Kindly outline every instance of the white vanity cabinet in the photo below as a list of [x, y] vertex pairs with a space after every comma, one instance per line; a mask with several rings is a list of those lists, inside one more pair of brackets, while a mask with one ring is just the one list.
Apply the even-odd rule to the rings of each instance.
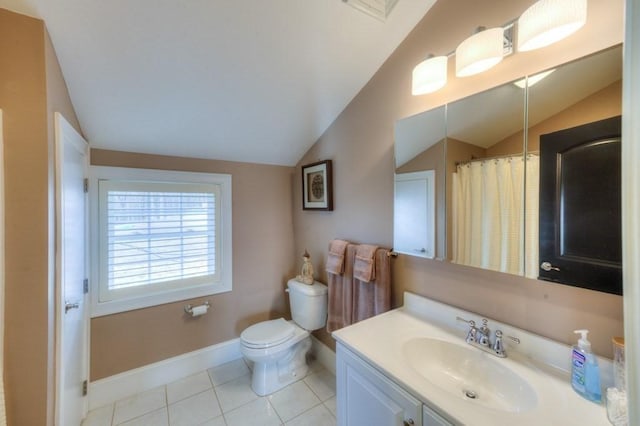
[[423, 407], [423, 413], [422, 426], [454, 426], [449, 422], [425, 405]]
[[343, 345], [338, 342], [337, 347], [336, 369], [337, 391], [337, 426], [406, 426], [410, 425], [437, 426], [452, 426], [417, 399], [352, 352]]

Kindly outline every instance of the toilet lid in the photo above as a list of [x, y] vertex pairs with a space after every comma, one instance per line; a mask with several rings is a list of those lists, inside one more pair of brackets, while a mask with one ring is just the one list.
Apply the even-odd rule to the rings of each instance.
[[241, 339], [247, 346], [264, 348], [274, 346], [282, 343], [289, 339], [293, 336], [295, 330], [294, 326], [282, 318], [274, 320], [264, 321], [253, 325], [244, 330], [241, 334]]

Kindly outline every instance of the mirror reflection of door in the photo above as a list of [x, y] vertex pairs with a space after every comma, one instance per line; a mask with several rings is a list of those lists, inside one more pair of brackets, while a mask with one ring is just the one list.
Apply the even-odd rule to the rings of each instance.
[[541, 161], [540, 176], [540, 259], [541, 263], [539, 278], [550, 281], [570, 284], [586, 288], [622, 295], [621, 189], [621, 153], [620, 148], [621, 116], [611, 118], [543, 135], [540, 140]]
[[429, 258], [435, 258], [435, 170], [430, 170], [417, 172], [396, 174], [395, 178], [394, 213], [394, 250], [400, 253]]
[[[617, 116], [622, 113], [622, 47], [617, 46], [558, 67], [550, 74], [533, 84], [529, 84], [527, 113], [529, 125], [527, 136], [528, 152], [536, 154], [540, 151], [541, 135], [548, 134]], [[526, 251], [530, 260], [526, 263], [527, 276], [549, 280], [548, 272], [540, 269], [542, 262], [555, 262], [540, 248], [540, 258], [533, 255], [538, 253], [538, 243], [537, 232], [532, 231], [527, 239]], [[540, 178], [538, 174], [538, 156], [534, 155], [536, 163], [527, 161], [527, 186], [537, 185]], [[538, 219], [538, 211], [529, 211], [530, 215], [526, 218], [531, 223]], [[564, 283], [580, 286], [581, 280], [573, 281], [567, 278]], [[589, 213], [588, 209], [582, 209], [582, 216]], [[620, 219], [613, 225], [620, 226]], [[595, 168], [593, 174], [600, 173]], [[570, 222], [574, 219], [567, 217]]]

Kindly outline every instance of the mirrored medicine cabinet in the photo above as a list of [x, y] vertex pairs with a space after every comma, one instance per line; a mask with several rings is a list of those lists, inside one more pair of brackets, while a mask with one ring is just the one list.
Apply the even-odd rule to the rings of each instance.
[[[543, 72], [514, 81], [416, 115], [399, 120], [395, 127], [395, 162], [396, 190], [394, 204], [394, 249], [405, 254], [431, 258], [474, 267], [621, 294], [621, 282], [600, 286], [586, 285], [578, 278], [554, 279], [554, 269], [560, 269], [554, 263], [540, 257], [540, 170], [551, 167], [541, 163], [540, 140], [551, 134], [621, 115], [622, 47], [616, 46]], [[556, 210], [551, 217], [558, 221], [553, 231], [557, 234], [580, 218], [562, 216], [562, 196], [559, 192]], [[426, 184], [405, 184], [427, 170], [432, 179]], [[411, 193], [404, 190], [409, 186], [421, 196], [420, 201], [411, 203]], [[418, 228], [403, 226], [408, 220], [426, 225]], [[586, 164], [585, 169], [596, 176], [600, 168]], [[606, 259], [615, 268], [621, 269], [620, 259]], [[555, 235], [556, 239], [562, 244], [563, 235]], [[619, 225], [609, 227], [619, 233]], [[589, 216], [591, 211], [581, 211], [583, 215]], [[589, 251], [578, 248], [577, 253]]]

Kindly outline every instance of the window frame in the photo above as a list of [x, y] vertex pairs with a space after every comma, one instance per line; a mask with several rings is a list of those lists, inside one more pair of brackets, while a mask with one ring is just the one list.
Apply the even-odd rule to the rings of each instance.
[[[231, 175], [223, 174], [102, 166], [91, 166], [89, 185], [91, 236], [91, 317], [96, 317], [173, 302], [232, 291], [232, 224]], [[145, 286], [146, 290], [142, 296], [139, 291], [132, 291], [130, 295], [102, 301], [100, 296], [109, 293], [107, 280], [101, 279], [103, 265], [101, 247], [104, 241], [101, 221], [103, 213], [100, 203], [100, 180], [116, 182], [184, 184], [205, 185], [215, 185], [219, 194], [216, 201], [217, 218], [216, 235], [216, 245], [220, 248], [216, 255], [219, 259], [219, 269], [215, 280], [184, 280], [191, 283], [184, 286], [168, 285], [161, 284]]]

